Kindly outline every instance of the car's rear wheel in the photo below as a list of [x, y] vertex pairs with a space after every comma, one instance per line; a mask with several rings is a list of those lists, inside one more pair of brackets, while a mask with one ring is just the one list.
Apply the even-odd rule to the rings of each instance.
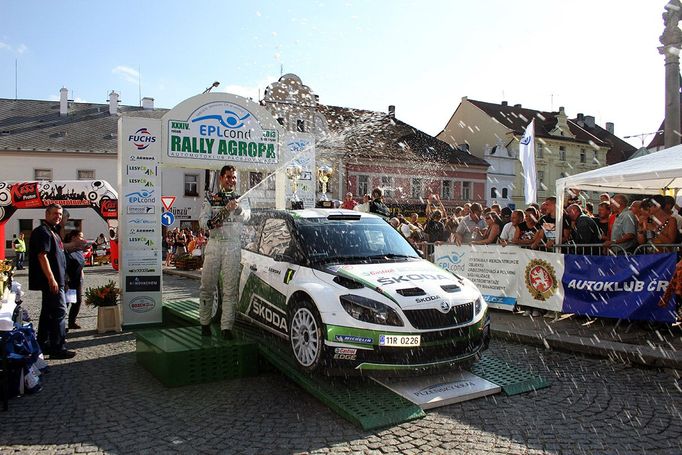
[[324, 356], [324, 347], [323, 328], [319, 314], [313, 303], [308, 300], [302, 300], [294, 303], [290, 313], [289, 328], [289, 335], [292, 352], [297, 363], [301, 369], [308, 372], [312, 372], [318, 369], [323, 362]]

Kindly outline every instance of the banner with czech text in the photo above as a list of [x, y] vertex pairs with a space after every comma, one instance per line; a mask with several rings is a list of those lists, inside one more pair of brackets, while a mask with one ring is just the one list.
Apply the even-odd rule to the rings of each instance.
[[675, 253], [665, 253], [630, 256], [592, 256], [564, 255], [564, 272], [562, 280], [565, 294], [562, 312], [567, 313], [632, 320], [640, 320], [666, 322], [675, 322], [675, 315], [671, 303], [665, 308], [658, 307], [658, 303], [666, 288], [675, 268], [676, 258]]

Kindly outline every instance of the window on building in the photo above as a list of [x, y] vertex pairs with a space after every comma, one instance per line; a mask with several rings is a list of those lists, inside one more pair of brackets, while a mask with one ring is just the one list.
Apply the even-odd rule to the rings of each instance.
[[199, 176], [196, 174], [184, 174], [184, 195], [194, 197], [198, 196], [198, 190]]
[[283, 117], [279, 117], [278, 116], [277, 121], [280, 125], [284, 126], [284, 119]]
[[411, 190], [411, 194], [412, 198], [417, 199], [421, 198], [422, 196], [422, 179], [417, 178], [413, 178], [412, 181]]
[[383, 191], [383, 195], [386, 197], [393, 197], [394, 194], [393, 189], [393, 178], [388, 176], [382, 176], [381, 179], [381, 186]]
[[493, 199], [497, 198], [498, 196], [497, 189], [496, 187], [492, 187], [490, 193], [490, 198]]
[[580, 151], [580, 163], [586, 163], [586, 150], [583, 148], [581, 148]]
[[52, 169], [34, 169], [34, 180], [52, 180], [53, 176]]
[[445, 200], [449, 200], [452, 199], [452, 181], [446, 180], [445, 179], [442, 183], [442, 190], [441, 199]]
[[502, 198], [508, 198], [508, 190], [507, 188], [503, 188], [502, 191]]
[[95, 170], [77, 170], [77, 179], [80, 180], [91, 180], [95, 179]]
[[593, 164], [599, 164], [598, 153], [598, 151], [597, 150], [593, 150], [593, 160], [592, 158]]
[[537, 142], [536, 145], [536, 158], [543, 158], [543, 152], [544, 152], [543, 148], [543, 144], [539, 142]]
[[467, 201], [471, 201], [472, 189], [472, 182], [467, 181], [463, 181], [465, 182], [462, 182], [462, 190], [461, 199], [466, 202]]
[[296, 129], [297, 132], [305, 132], [305, 124], [304, 120], [297, 120], [297, 124]]
[[358, 178], [358, 195], [361, 196], [366, 195], [364, 194], [369, 194], [369, 176], [367, 175], [359, 175]]
[[566, 161], [566, 150], [565, 146], [559, 146], [559, 160], [562, 161]]
[[263, 173], [261, 172], [250, 172], [249, 175], [249, 188], [252, 188], [262, 182], [263, 178]]
[[545, 188], [544, 179], [544, 171], [537, 171], [537, 183], [538, 191], [544, 191], [546, 187]]
[[33, 220], [31, 219], [19, 219], [19, 228], [20, 232], [24, 232], [29, 231], [28, 232], [32, 231], [33, 227]]

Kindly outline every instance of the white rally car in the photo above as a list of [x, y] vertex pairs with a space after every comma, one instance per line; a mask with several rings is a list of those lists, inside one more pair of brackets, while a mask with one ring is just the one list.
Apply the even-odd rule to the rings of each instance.
[[322, 368], [329, 371], [421, 370], [470, 363], [489, 345], [489, 320], [486, 303], [476, 286], [465, 278], [453, 274], [423, 259], [401, 235], [382, 219], [374, 215], [345, 210], [307, 209], [295, 211], [268, 211], [253, 215], [245, 230], [238, 316], [287, 340], [296, 361], [302, 370], [312, 371]]

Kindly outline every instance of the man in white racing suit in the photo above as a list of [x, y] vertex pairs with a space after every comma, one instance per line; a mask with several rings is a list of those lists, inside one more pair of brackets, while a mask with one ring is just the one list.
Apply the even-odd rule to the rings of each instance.
[[205, 249], [200, 291], [200, 320], [203, 336], [211, 336], [210, 326], [213, 298], [221, 271], [223, 275], [223, 296], [221, 326], [221, 332], [224, 339], [233, 339], [232, 330], [235, 318], [235, 308], [237, 304], [241, 256], [241, 234], [243, 223], [249, 216], [248, 204], [241, 208], [238, 201], [239, 195], [235, 192], [236, 180], [236, 171], [233, 165], [225, 165], [220, 171], [218, 192], [206, 194], [199, 220], [201, 228], [210, 230], [209, 240]]

